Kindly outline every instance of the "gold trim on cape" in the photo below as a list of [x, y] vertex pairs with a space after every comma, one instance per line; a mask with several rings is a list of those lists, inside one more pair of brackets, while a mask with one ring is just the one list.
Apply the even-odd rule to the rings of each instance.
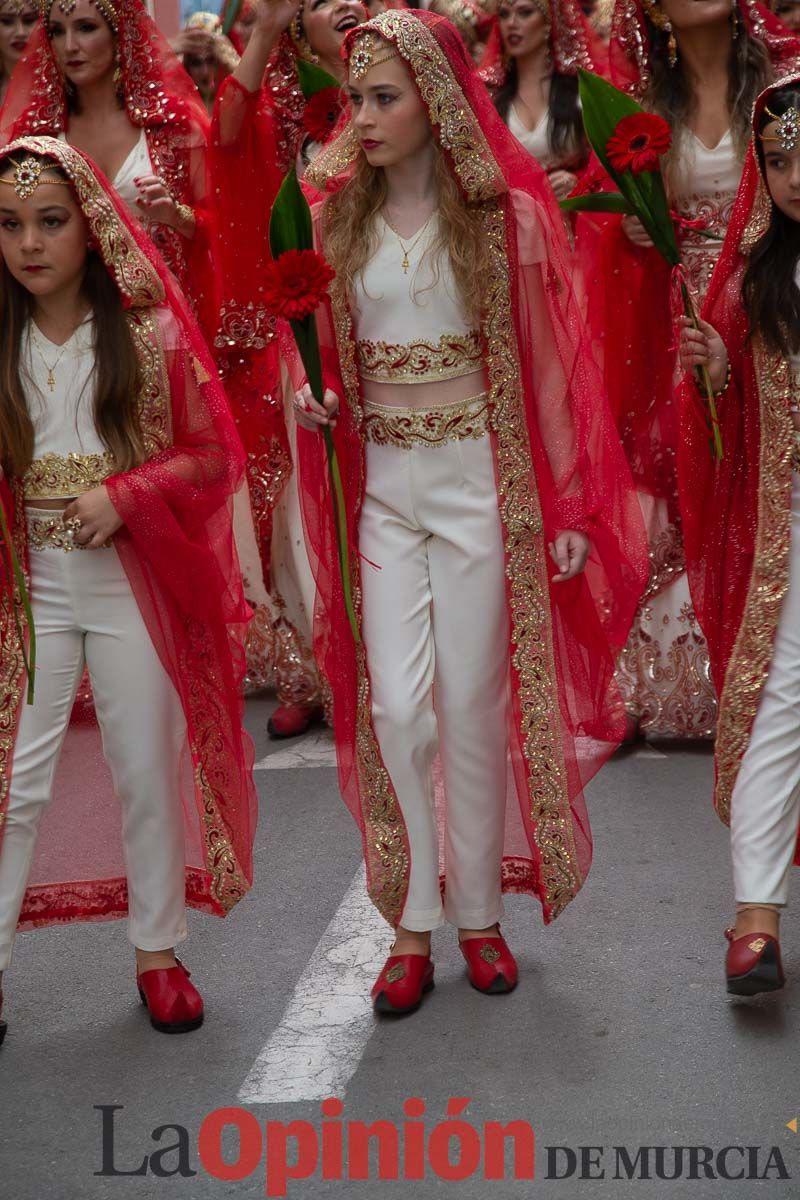
[[753, 565], [743, 617], [729, 662], [720, 699], [715, 755], [716, 759], [715, 805], [722, 821], [729, 825], [731, 798], [772, 657], [778, 620], [788, 587], [794, 435], [788, 400], [792, 390], [789, 364], [779, 353], [768, 353], [759, 339], [754, 337], [753, 350], [760, 405], [759, 497]]

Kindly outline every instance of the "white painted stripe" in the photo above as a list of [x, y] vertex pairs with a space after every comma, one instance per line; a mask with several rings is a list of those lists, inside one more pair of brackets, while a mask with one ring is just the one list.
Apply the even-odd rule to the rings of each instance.
[[296, 741], [278, 750], [274, 750], [255, 763], [254, 770], [271, 770], [301, 767], [310, 768], [331, 767], [336, 765], [335, 745], [332, 732], [328, 730], [314, 734], [307, 734]]
[[320, 940], [299, 981], [278, 1026], [258, 1056], [237, 1096], [243, 1103], [262, 1104], [320, 1100], [330, 1096], [343, 1097], [374, 1029], [370, 990], [388, 954], [390, 929], [367, 897], [363, 867], [357, 873], [337, 911]]

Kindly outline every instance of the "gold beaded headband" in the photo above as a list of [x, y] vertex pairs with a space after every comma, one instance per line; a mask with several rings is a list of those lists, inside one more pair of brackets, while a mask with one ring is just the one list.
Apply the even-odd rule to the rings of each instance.
[[355, 45], [349, 57], [348, 63], [350, 72], [354, 80], [358, 81], [363, 78], [375, 67], [399, 56], [397, 51], [381, 37], [368, 30], [356, 39]]
[[775, 114], [765, 105], [764, 113], [778, 124], [777, 134], [769, 135], [759, 134], [760, 140], [778, 142], [785, 152], [793, 151], [800, 141], [800, 112], [796, 107], [792, 106], [779, 117]]
[[[40, 9], [45, 20], [48, 20], [52, 8], [56, 6], [64, 16], [69, 16], [76, 7], [77, 0], [55, 0], [55, 6], [53, 0], [38, 0]], [[118, 32], [118, 12], [112, 0], [91, 0], [102, 14], [114, 32]]]
[[[30, 157], [20, 161], [10, 158], [6, 161], [12, 165], [14, 169], [13, 179], [0, 177], [0, 184], [13, 186], [17, 196], [23, 200], [29, 198], [36, 190], [40, 184], [58, 184], [70, 187], [69, 181], [59, 177], [47, 176], [43, 173], [54, 165], [50, 162]], [[6, 165], [0, 160], [0, 171]]]

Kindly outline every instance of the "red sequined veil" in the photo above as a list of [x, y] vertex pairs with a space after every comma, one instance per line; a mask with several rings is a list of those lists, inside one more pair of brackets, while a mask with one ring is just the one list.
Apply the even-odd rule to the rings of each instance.
[[[216, 329], [219, 300], [215, 253], [214, 212], [210, 188], [207, 154], [209, 120], [196, 87], [139, 0], [112, 0], [117, 14], [117, 36], [123, 103], [131, 124], [145, 129], [152, 165], [176, 200], [193, 208], [196, 225], [194, 237], [188, 240], [174, 230], [162, 225], [152, 226], [152, 238], [192, 304], [208, 339]], [[0, 114], [0, 145], [27, 134], [57, 136], [69, 127], [69, 112], [65, 82], [54, 57], [44, 20], [39, 21], [10, 82]]]
[[[454, 27], [444, 18], [410, 10], [385, 12], [365, 25], [396, 46], [430, 115], [434, 135], [467, 202], [479, 208], [491, 259], [482, 329], [488, 385], [493, 405], [493, 440], [506, 559], [510, 641], [509, 795], [502, 880], [504, 890], [537, 895], [549, 922], [579, 891], [591, 863], [591, 836], [582, 790], [622, 735], [622, 713], [613, 678], [614, 655], [625, 639], [646, 568], [643, 532], [627, 466], [602, 396], [601, 381], [585, 340], [563, 223], [544, 173], [509, 134], [478, 77]], [[328, 476], [320, 438], [300, 431], [299, 450], [304, 514], [318, 586], [317, 655], [334, 691], [334, 720], [341, 791], [361, 830], [370, 895], [385, 918], [395, 925], [401, 916], [408, 884], [409, 844], [396, 793], [383, 763], [371, 718], [369, 672], [364, 647], [355, 645], [345, 613], [331, 513]], [[342, 471], [350, 542], [353, 594], [359, 606], [358, 524], [365, 483], [363, 416], [350, 309], [334, 280], [330, 308], [320, 322], [327, 383], [343, 398], [335, 436]], [[585, 576], [551, 588], [546, 542], [558, 528], [587, 528], [595, 546]], [[359, 149], [350, 125], [309, 166], [307, 184], [332, 192], [343, 184]], [[316, 214], [324, 251], [325, 201]]]
[[[763, 176], [754, 137], [750, 145], [738, 196], [722, 253], [701, 314], [723, 337], [731, 364], [731, 382], [717, 404], [725, 457], [717, 463], [711, 453], [704, 409], [694, 382], [686, 381], [681, 392], [681, 438], [679, 444], [679, 478], [685, 549], [692, 598], [707, 637], [712, 673], [721, 700], [715, 751], [715, 804], [722, 820], [729, 823], [731, 798], [741, 759], [745, 751], [771, 659], [779, 614], [788, 588], [794, 433], [789, 401], [796, 391], [789, 362], [778, 353], [768, 350], [757, 333], [750, 339], [749, 322], [742, 304], [742, 285], [750, 253], [769, 226], [772, 205]], [[773, 90], [791, 83], [800, 88], [800, 75], [795, 74], [772, 85], [755, 102], [753, 125], [756, 130]]]
[[[139, 407], [147, 454], [145, 464], [106, 480], [111, 499], [125, 523], [113, 540], [154, 644], [180, 698], [187, 724], [187, 737], [176, 772], [185, 826], [186, 897], [188, 905], [223, 917], [246, 892], [252, 882], [252, 849], [257, 813], [252, 774], [252, 745], [242, 726], [243, 639], [249, 612], [244, 601], [231, 530], [231, 496], [243, 472], [242, 452], [217, 375], [193, 316], [163, 261], [88, 159], [65, 143], [49, 138], [24, 138], [1, 153], [28, 151], [51, 155], [70, 180], [96, 246], [123, 299], [144, 382]], [[43, 817], [20, 922], [22, 928], [78, 920], [123, 917], [128, 907], [119, 811], [92, 709], [78, 700], [55, 775], [54, 802]], [[8, 590], [0, 591], [0, 840], [9, 791], [17, 716], [25, 699], [25, 675]], [[26, 526], [20, 480], [3, 481], [2, 493], [20, 560], [27, 564]]]

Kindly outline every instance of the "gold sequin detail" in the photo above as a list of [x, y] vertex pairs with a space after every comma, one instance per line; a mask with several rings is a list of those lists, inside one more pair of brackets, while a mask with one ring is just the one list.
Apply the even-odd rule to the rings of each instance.
[[479, 957], [488, 964], [496, 963], [501, 957], [500, 951], [495, 947], [487, 943], [485, 943], [481, 948], [479, 952]]
[[747, 748], [756, 711], [772, 657], [777, 624], [788, 587], [791, 526], [791, 500], [794, 434], [788, 399], [792, 392], [789, 364], [780, 354], [768, 353], [758, 338], [754, 338], [753, 351], [760, 403], [760, 459], [758, 508], [753, 567], [743, 617], [729, 662], [720, 699], [715, 755], [716, 763], [715, 805], [722, 821], [729, 824], [731, 798], [743, 755]]
[[54, 453], [49, 453], [31, 463], [23, 479], [23, 490], [26, 501], [41, 499], [65, 499], [75, 497], [101, 485], [115, 470], [115, 460], [109, 452], [84, 455], [72, 453], [65, 456]]
[[758, 938], [748, 944], [748, 949], [754, 953], [760, 954], [763, 951], [767, 944], [766, 940], [762, 938]]
[[468, 374], [480, 369], [483, 357], [480, 334], [477, 330], [464, 334], [443, 334], [436, 342], [420, 339], [413, 342], [392, 344], [381, 341], [359, 340], [356, 345], [360, 374], [363, 379], [376, 382], [395, 383], [412, 383], [435, 382]]
[[[64, 523], [61, 512], [49, 517], [42, 517], [32, 516], [29, 510], [27, 517], [28, 546], [30, 551], [40, 551], [48, 549], [56, 549], [67, 553], [77, 550], [86, 550], [86, 546], [74, 540], [74, 529]], [[107, 548], [111, 546], [111, 541], [107, 541], [99, 548]]]
[[386, 982], [391, 984], [400, 981], [406, 977], [406, 969], [404, 963], [397, 963], [388, 970], [385, 975]]
[[484, 393], [471, 399], [425, 409], [411, 409], [364, 403], [364, 432], [367, 441], [381, 445], [391, 445], [401, 449], [410, 449], [415, 445], [438, 447], [452, 441], [483, 438], [489, 430], [490, 408], [488, 394]]

